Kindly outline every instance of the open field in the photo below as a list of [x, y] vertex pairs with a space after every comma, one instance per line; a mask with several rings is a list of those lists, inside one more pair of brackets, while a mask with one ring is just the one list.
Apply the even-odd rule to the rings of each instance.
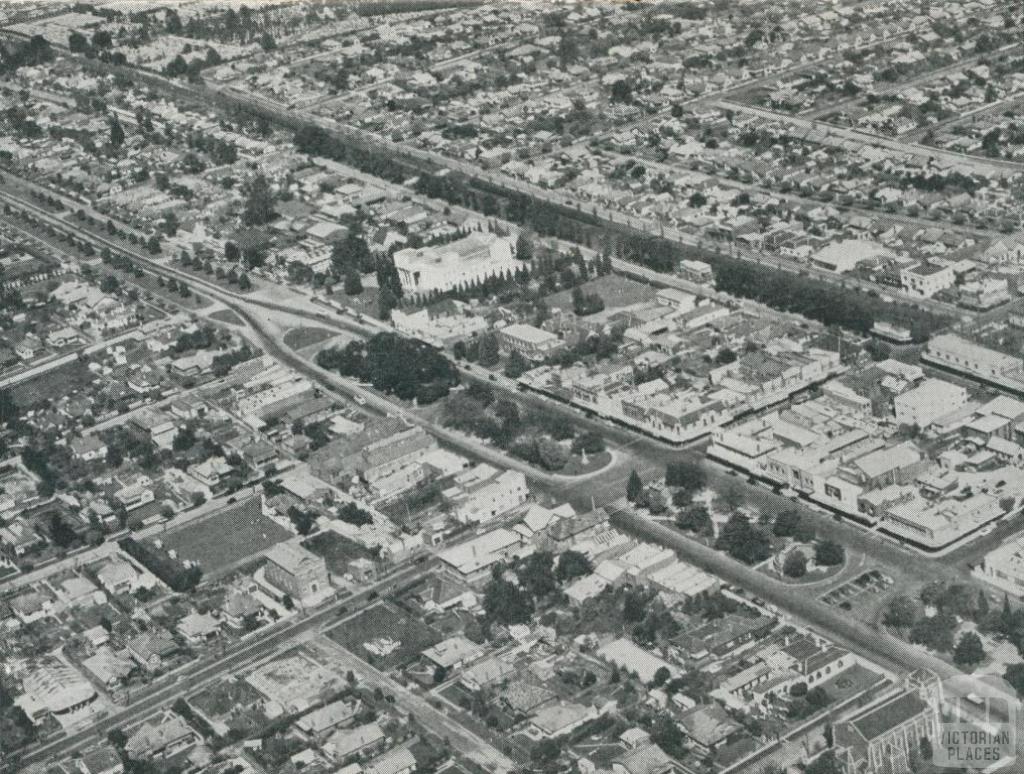
[[205, 574], [209, 575], [230, 567], [241, 561], [264, 551], [272, 546], [289, 538], [292, 534], [259, 511], [259, 500], [255, 500], [255, 507], [242, 503], [212, 512], [210, 516], [196, 520], [175, 531], [159, 536], [166, 550], [175, 550], [179, 559], [197, 561]]
[[[586, 294], [597, 294], [603, 299], [606, 308], [619, 308], [653, 300], [657, 291], [650, 285], [617, 275], [606, 275], [586, 282], [578, 287]], [[558, 308], [570, 312], [573, 307], [571, 290], [564, 290], [546, 297], [545, 301], [550, 308]]]

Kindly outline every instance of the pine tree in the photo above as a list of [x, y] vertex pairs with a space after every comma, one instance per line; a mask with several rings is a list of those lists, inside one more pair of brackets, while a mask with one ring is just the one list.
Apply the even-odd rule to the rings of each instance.
[[358, 270], [350, 266], [346, 273], [344, 283], [344, 291], [347, 296], [357, 296], [363, 292], [363, 287]]
[[626, 497], [629, 502], [636, 503], [639, 499], [642, 492], [643, 484], [641, 479], [637, 471], [633, 469], [628, 480], [626, 490]]
[[124, 143], [125, 139], [125, 133], [117, 117], [115, 115], [110, 122], [110, 143], [112, 148], [116, 150], [120, 149]]
[[390, 320], [392, 310], [398, 306], [399, 302], [396, 296], [387, 285], [380, 287], [378, 301], [378, 317], [382, 320]]
[[245, 188], [246, 201], [244, 206], [243, 219], [247, 225], [261, 225], [267, 223], [273, 219], [275, 215], [273, 208], [274, 198], [265, 175], [259, 174], [248, 183]]

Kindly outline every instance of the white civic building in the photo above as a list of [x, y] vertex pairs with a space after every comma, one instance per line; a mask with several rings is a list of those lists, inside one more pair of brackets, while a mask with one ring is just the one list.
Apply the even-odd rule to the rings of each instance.
[[468, 286], [495, 276], [514, 272], [518, 265], [515, 256], [515, 239], [507, 237], [500, 237], [492, 233], [473, 233], [461, 239], [444, 245], [402, 249], [394, 254], [394, 259], [404, 293], [419, 294], [435, 291], [446, 291], [464, 284]]

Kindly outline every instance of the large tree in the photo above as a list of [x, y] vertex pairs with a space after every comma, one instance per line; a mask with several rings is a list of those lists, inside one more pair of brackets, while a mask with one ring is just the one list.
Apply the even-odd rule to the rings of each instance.
[[799, 550], [794, 550], [788, 554], [784, 563], [783, 571], [786, 576], [794, 579], [803, 577], [807, 571], [807, 560], [805, 555]]
[[109, 123], [109, 139], [111, 147], [115, 150], [120, 149], [124, 143], [125, 139], [125, 133], [121, 124], [117, 117], [113, 116]]
[[717, 549], [724, 550], [732, 557], [748, 564], [753, 564], [767, 558], [771, 552], [771, 546], [768, 537], [761, 529], [754, 527], [746, 517], [739, 513], [734, 512], [728, 522], [724, 526], [716, 544]]
[[634, 468], [631, 472], [627, 482], [626, 493], [626, 497], [629, 502], [637, 503], [642, 494], [643, 487], [643, 483], [637, 471]]
[[554, 555], [547, 551], [537, 551], [530, 555], [522, 562], [517, 570], [517, 575], [523, 588], [535, 598], [539, 599], [556, 590], [557, 585], [554, 567]]
[[499, 565], [484, 588], [483, 606], [486, 618], [490, 621], [506, 625], [528, 623], [531, 619], [533, 612], [533, 603], [529, 594], [523, 589], [506, 579], [502, 573], [502, 569]]
[[838, 543], [831, 540], [824, 540], [817, 544], [815, 554], [815, 561], [819, 564], [825, 566], [833, 566], [842, 564], [845, 560], [845, 549]]
[[965, 632], [960, 638], [956, 645], [953, 655], [954, 661], [957, 665], [971, 667], [975, 666], [983, 661], [985, 657], [985, 652], [980, 638], [976, 632]]
[[557, 579], [562, 582], [569, 581], [579, 577], [589, 575], [592, 571], [592, 564], [589, 558], [583, 553], [570, 549], [560, 554], [558, 560], [557, 567], [555, 573]]
[[706, 476], [700, 464], [694, 461], [686, 460], [676, 460], [666, 464], [665, 485], [673, 487], [679, 487], [691, 492], [697, 491], [705, 487]]
[[363, 291], [363, 287], [359, 271], [351, 267], [346, 272], [343, 288], [346, 295], [351, 296], [355, 296], [360, 295]]
[[348, 271], [355, 270], [360, 273], [371, 271], [375, 268], [374, 260], [366, 241], [360, 223], [355, 223], [348, 231], [344, 240], [335, 244], [332, 250], [331, 259], [334, 270], [339, 275], [344, 276]]
[[243, 190], [245, 197], [243, 220], [247, 225], [264, 225], [275, 218], [274, 206], [274, 197], [266, 177], [262, 174], [258, 174], [247, 182]]

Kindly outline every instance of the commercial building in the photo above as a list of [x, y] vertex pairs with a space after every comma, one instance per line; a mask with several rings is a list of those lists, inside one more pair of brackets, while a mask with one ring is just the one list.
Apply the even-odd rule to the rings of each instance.
[[440, 246], [401, 249], [394, 254], [394, 260], [403, 290], [408, 296], [438, 291], [442, 292], [462, 286], [468, 287], [495, 276], [514, 273], [518, 267], [515, 255], [515, 239], [507, 237], [500, 237], [492, 233], [473, 233], [459, 240]]
[[1024, 537], [1016, 536], [987, 554], [979, 567], [975, 569], [975, 574], [994, 586], [1019, 597], [1024, 597]]
[[525, 475], [520, 471], [506, 470], [501, 472], [484, 462], [474, 467], [456, 475], [452, 485], [442, 493], [453, 517], [464, 523], [489, 522], [497, 516], [525, 504], [530, 494]]
[[893, 397], [893, 407], [897, 424], [926, 428], [935, 420], [956, 410], [967, 404], [969, 397], [968, 391], [963, 387], [937, 379], [927, 379], [920, 386]]
[[482, 578], [496, 562], [523, 556], [533, 552], [533, 546], [524, 542], [523, 538], [517, 533], [509, 529], [499, 528], [462, 543], [443, 550], [438, 555], [441, 561], [453, 569], [462, 577], [471, 581]]
[[955, 284], [956, 276], [952, 265], [943, 266], [925, 261], [901, 270], [900, 274], [901, 282], [909, 295], [921, 298], [930, 298], [940, 291], [950, 288]]
[[33, 722], [38, 723], [50, 715], [60, 718], [72, 715], [93, 703], [97, 698], [97, 694], [91, 683], [70, 665], [53, 656], [44, 656], [31, 665], [22, 680], [23, 695], [18, 699], [18, 703]]
[[472, 337], [487, 330], [488, 324], [485, 317], [471, 314], [467, 305], [455, 300], [446, 300], [423, 309], [408, 312], [398, 309], [392, 310], [391, 321], [396, 330], [406, 335], [415, 337], [439, 347], [448, 347], [460, 340]]
[[498, 331], [499, 344], [502, 350], [509, 353], [517, 352], [528, 360], [536, 362], [542, 361], [562, 347], [562, 340], [555, 334], [527, 324], [511, 324]]
[[302, 547], [297, 540], [276, 544], [266, 553], [267, 563], [264, 569], [264, 579], [282, 593], [291, 597], [295, 602], [303, 604], [313, 604], [331, 592], [330, 578], [325, 559]]
[[811, 257], [811, 264], [815, 267], [839, 273], [849, 272], [856, 268], [860, 263], [873, 264], [895, 257], [891, 251], [879, 244], [866, 240], [859, 240], [849, 239], [828, 245]]
[[[956, 408], [955, 404], [965, 396], [957, 389], [925, 388], [950, 397], [949, 411], [937, 418], [927, 401], [916, 401], [913, 390], [896, 394], [912, 396], [899, 402], [901, 415], [908, 421], [916, 419], [928, 426], [930, 436], [947, 447], [929, 445], [929, 456], [912, 441], [895, 442], [893, 425], [884, 414], [876, 417], [869, 399], [860, 405], [854, 392], [833, 389], [831, 383], [823, 388], [824, 396], [714, 432], [709, 455], [894, 536], [934, 551], [964, 538], [1005, 514], [1024, 493], [1024, 477], [1019, 475], [1018, 460], [1024, 460], [1024, 448], [1009, 439], [1019, 416], [1024, 416], [1024, 405], [1004, 396], [983, 405], [968, 403]], [[889, 384], [902, 389], [894, 378], [886, 378]]]
[[1024, 393], [1024, 369], [1020, 358], [998, 352], [974, 343], [956, 334], [941, 334], [930, 339], [926, 348], [922, 355], [923, 360], [1017, 392]]
[[686, 259], [682, 259], [679, 263], [678, 272], [681, 277], [691, 282], [703, 285], [708, 284], [712, 284], [714, 280], [714, 275], [713, 270], [710, 264], [700, 261]]
[[[573, 366], [569, 368], [541, 367], [526, 373], [518, 380], [522, 386], [573, 404], [589, 412], [620, 422], [652, 436], [675, 443], [684, 443], [709, 434], [739, 415], [783, 402], [790, 396], [845, 370], [837, 352], [805, 347], [789, 339], [776, 341], [711, 370], [705, 383], [696, 382], [687, 387], [673, 387], [663, 379], [657, 378], [637, 384], [632, 365]], [[675, 320], [676, 325], [685, 325], [685, 315]], [[705, 314], [707, 305], [690, 312]], [[651, 340], [641, 345], [651, 347], [657, 343]], [[664, 334], [672, 338], [687, 334]], [[730, 311], [720, 307], [726, 318]]]

